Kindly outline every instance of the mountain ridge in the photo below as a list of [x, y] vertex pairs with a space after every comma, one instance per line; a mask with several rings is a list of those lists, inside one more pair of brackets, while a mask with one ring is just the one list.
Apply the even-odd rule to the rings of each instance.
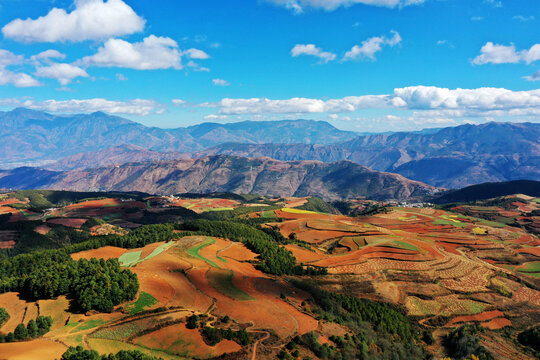
[[227, 192], [236, 193], [252, 193], [271, 196], [317, 196], [329, 200], [363, 197], [380, 200], [395, 199], [400, 200], [423, 199], [438, 191], [434, 187], [407, 179], [400, 175], [374, 171], [364, 166], [345, 160], [333, 163], [326, 163], [318, 161], [299, 161], [285, 162], [267, 158], [243, 158], [234, 156], [217, 155], [196, 159], [186, 159], [157, 162], [148, 162], [132, 163], [95, 169], [79, 170], [60, 172], [36, 168], [22, 168], [0, 171], [0, 188], [22, 189], [27, 188], [39, 189], [101, 191], [107, 190], [122, 191], [139, 191], [158, 194]]

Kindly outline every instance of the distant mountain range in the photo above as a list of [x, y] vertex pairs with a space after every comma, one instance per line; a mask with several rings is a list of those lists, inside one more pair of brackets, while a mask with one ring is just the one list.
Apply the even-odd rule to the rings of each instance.
[[0, 168], [9, 169], [21, 166], [38, 166], [57, 171], [97, 168], [133, 162], [151, 162], [204, 157], [210, 155], [231, 155], [250, 158], [267, 157], [282, 161], [315, 160], [330, 163], [346, 159], [374, 170], [394, 173], [438, 187], [457, 188], [484, 182], [493, 182], [523, 179], [540, 180], [540, 123], [490, 123], [479, 125], [469, 125], [420, 131], [362, 135], [340, 130], [325, 122], [308, 120], [252, 121], [225, 124], [205, 123], [184, 128], [166, 129], [147, 127], [123, 118], [98, 112], [84, 115], [56, 116], [42, 112], [19, 108], [9, 112], [0, 113], [0, 150], [4, 154], [0, 159]]
[[103, 168], [62, 172], [26, 167], [10, 170], [0, 171], [0, 188], [21, 189], [49, 189], [83, 191], [137, 191], [161, 194], [225, 192], [238, 193], [253, 193], [272, 196], [318, 196], [328, 200], [365, 197], [378, 200], [395, 199], [402, 200], [425, 199], [438, 191], [434, 187], [418, 182], [409, 180], [399, 175], [374, 171], [368, 168], [349, 161], [326, 163], [315, 161], [303, 161], [285, 162], [267, 158], [257, 158], [247, 159], [234, 156], [218, 155], [201, 158], [156, 162], [131, 163]]
[[328, 162], [346, 159], [369, 167], [375, 170], [398, 173], [408, 178], [424, 182], [436, 186], [450, 188], [460, 188], [465, 186], [488, 181], [493, 182], [520, 179], [540, 180], [540, 124], [528, 123], [492, 123], [478, 125], [466, 125], [441, 129], [433, 133], [423, 133], [401, 132], [388, 135], [373, 135], [361, 136], [349, 141], [327, 145], [294, 144], [290, 145], [266, 144], [239, 144], [227, 143], [197, 153], [198, 156], [213, 154], [223, 154], [243, 156], [266, 156], [281, 160], [301, 160], [310, 159]]
[[88, 152], [94, 152], [121, 145], [134, 145], [151, 151], [188, 153], [201, 150], [227, 142], [260, 144], [269, 142], [286, 144], [299, 143], [317, 143], [326, 144], [353, 139], [358, 135], [354, 132], [342, 131], [323, 121], [302, 120], [266, 121], [247, 121], [227, 124], [205, 123], [184, 128], [168, 129], [150, 127], [116, 116], [111, 116], [101, 112], [68, 116], [56, 116], [43, 112], [19, 108], [8, 112], [0, 112], [0, 151], [3, 155], [0, 161], [0, 168], [13, 168], [19, 166], [41, 166], [71, 155]]

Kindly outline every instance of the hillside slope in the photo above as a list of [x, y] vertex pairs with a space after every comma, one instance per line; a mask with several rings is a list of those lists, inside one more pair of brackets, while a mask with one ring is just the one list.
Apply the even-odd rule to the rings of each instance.
[[318, 196], [328, 200], [364, 197], [372, 199], [403, 199], [425, 198], [437, 189], [422, 183], [409, 180], [399, 175], [374, 171], [349, 161], [330, 163], [311, 161], [282, 162], [268, 158], [257, 158], [249, 159], [238, 157], [221, 155], [195, 159], [160, 162], [133, 163], [96, 169], [56, 172], [40, 169], [22, 168], [0, 172], [0, 188], [22, 189], [27, 188], [43, 188], [81, 191], [109, 190], [122, 191], [138, 191], [161, 194], [222, 192], [243, 193], [253, 193], [272, 196]]

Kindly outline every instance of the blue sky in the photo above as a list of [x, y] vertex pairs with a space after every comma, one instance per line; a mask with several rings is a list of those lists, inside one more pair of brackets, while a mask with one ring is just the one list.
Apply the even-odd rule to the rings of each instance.
[[90, 112], [100, 110], [126, 117], [150, 126], [177, 127], [208, 121], [222, 122], [308, 118], [328, 121], [340, 128], [361, 131], [409, 130], [490, 121], [537, 121], [540, 117], [540, 2], [536, 0], [261, 0], [199, 1], [95, 0], [5, 0], [0, 3], [0, 104], [4, 110], [22, 106], [58, 113]]

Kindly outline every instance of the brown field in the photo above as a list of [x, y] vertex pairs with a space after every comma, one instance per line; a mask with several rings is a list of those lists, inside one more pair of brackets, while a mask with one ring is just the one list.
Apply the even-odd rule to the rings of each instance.
[[16, 241], [19, 235], [20, 234], [16, 231], [7, 230], [4, 230], [0, 231], [0, 249], [6, 249], [14, 247], [16, 245]]
[[71, 256], [74, 260], [85, 259], [97, 258], [99, 259], [101, 258], [106, 259], [117, 258], [127, 251], [126, 249], [110, 246], [106, 246], [101, 248], [79, 252], [77, 253], [71, 254]]
[[0, 307], [4, 307], [10, 316], [7, 322], [3, 325], [1, 329], [3, 333], [12, 332], [18, 324], [22, 322], [28, 303], [25, 301], [20, 299], [18, 293], [12, 292], [7, 292], [9, 293], [0, 294]]
[[41, 339], [23, 342], [5, 343], [0, 344], [0, 359], [4, 360], [32, 360], [36, 359], [45, 360], [52, 360], [59, 359], [68, 348], [64, 345], [57, 342]]
[[290, 244], [285, 246], [289, 251], [291, 251], [296, 258], [298, 262], [309, 263], [323, 259], [327, 258], [328, 256], [319, 250], [315, 249], [311, 250], [304, 248], [294, 244]]
[[80, 228], [87, 220], [88, 219], [72, 218], [55, 218], [57, 219], [52, 219], [48, 220], [49, 223], [61, 225], [68, 227], [76, 228]]
[[222, 249], [217, 253], [220, 257], [233, 259], [239, 261], [248, 261], [255, 260], [257, 255], [240, 243], [231, 243], [227, 248]]
[[51, 228], [45, 224], [41, 225], [40, 225], [35, 228], [35, 231], [40, 234], [45, 235], [51, 230]]
[[203, 198], [199, 199], [176, 199], [172, 201], [175, 205], [187, 208], [197, 213], [202, 213], [206, 211], [210, 211], [214, 209], [222, 209], [235, 208], [242, 204], [239, 201], [227, 199], [213, 198]]
[[159, 349], [163, 349], [174, 354], [199, 358], [204, 358], [220, 356], [225, 353], [237, 352], [242, 348], [236, 342], [228, 340], [224, 340], [212, 347], [204, 343], [204, 341], [198, 330], [194, 329], [187, 329], [185, 324], [181, 323], [163, 328], [159, 330], [135, 339], [134, 343], [142, 346]]

